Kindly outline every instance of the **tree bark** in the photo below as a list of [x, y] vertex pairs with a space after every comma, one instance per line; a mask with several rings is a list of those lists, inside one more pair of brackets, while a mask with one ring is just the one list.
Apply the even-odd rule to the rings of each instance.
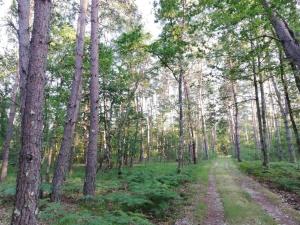
[[[266, 112], [266, 105], [265, 98], [264, 85], [262, 75], [260, 71], [259, 73], [259, 83], [261, 102], [261, 113], [262, 129], [262, 133], [264, 141], [264, 145], [263, 158], [263, 164], [264, 166], [268, 166], [269, 161], [268, 156], [268, 152], [267, 141], [266, 143], [268, 132], [267, 134], [267, 129]], [[259, 58], [258, 60], [260, 60]]]
[[15, 117], [17, 104], [16, 102], [17, 96], [17, 92], [19, 85], [19, 74], [17, 74], [15, 80], [15, 82], [12, 88], [11, 97], [11, 102], [9, 112], [9, 116], [7, 130], [5, 136], [4, 142], [2, 150], [2, 162], [1, 171], [0, 182], [4, 180], [6, 178], [7, 174], [9, 157], [9, 153], [10, 143], [12, 138], [14, 125], [14, 121]]
[[240, 139], [239, 122], [239, 111], [237, 99], [236, 87], [236, 83], [233, 81], [231, 81], [232, 91], [234, 107], [235, 112], [234, 117], [234, 127], [235, 133], [234, 131], [235, 141], [235, 149], [236, 155], [238, 162], [241, 162], [240, 149]]
[[257, 150], [261, 148], [260, 145], [260, 143], [257, 136], [257, 125], [256, 127], [257, 122], [255, 108], [255, 102], [252, 101], [251, 103], [252, 109], [252, 119], [253, 133], [254, 141], [255, 139], [256, 152], [257, 154]]
[[[257, 118], [259, 131], [260, 141], [260, 146], [263, 157], [263, 165], [264, 167], [268, 167], [269, 160], [268, 157], [267, 149], [265, 141], [265, 137], [263, 129], [262, 121], [262, 117], [261, 113], [259, 97], [259, 91], [258, 86], [257, 75], [255, 59], [253, 57], [252, 61], [253, 77], [253, 82], [255, 90], [255, 98], [257, 114]], [[252, 45], [251, 47], [253, 48], [253, 44], [250, 45]]]
[[90, 92], [90, 121], [89, 140], [87, 154], [87, 160], [85, 180], [83, 191], [84, 195], [94, 195], [95, 193], [96, 184], [95, 184], [97, 169], [97, 153], [99, 126], [98, 119], [99, 115], [99, 68], [98, 64], [99, 60], [99, 53], [98, 30], [99, 24], [98, 20], [99, 6], [99, 0], [92, 0], [91, 11], [91, 69]]
[[183, 165], [183, 149], [184, 145], [183, 128], [184, 125], [183, 120], [183, 80], [184, 73], [181, 64], [180, 66], [180, 70], [178, 80], [178, 95], [179, 113], [179, 143], [177, 157], [178, 155], [178, 161], [177, 172], [180, 173]]
[[288, 24], [278, 13], [273, 11], [268, 1], [267, 0], [263, 0], [263, 5], [268, 15], [270, 21], [275, 31], [277, 36], [281, 43], [285, 53], [290, 62], [294, 65], [295, 68], [298, 72], [294, 74], [296, 84], [299, 91], [300, 93], [300, 46], [298, 41], [295, 36], [293, 31], [289, 28]]
[[286, 77], [284, 71], [283, 57], [281, 51], [279, 52], [280, 68], [280, 76], [283, 87], [285, 98], [286, 103], [288, 110], [288, 114], [289, 112], [290, 119], [294, 133], [297, 145], [298, 152], [300, 153], [300, 138], [297, 126], [294, 118], [294, 114], [292, 108], [289, 95], [288, 88], [286, 81]]
[[151, 160], [150, 159], [151, 148], [152, 144], [151, 142], [152, 138], [151, 137], [151, 116], [153, 115], [148, 115], [146, 119], [147, 119], [147, 161]]
[[19, 60], [20, 92], [20, 105], [21, 119], [23, 114], [25, 106], [26, 90], [26, 83], [28, 72], [29, 55], [30, 39], [30, 30], [29, 26], [30, 22], [30, 0], [18, 0], [18, 18], [19, 16], [18, 23], [19, 27], [18, 31], [19, 51]]
[[198, 100], [200, 117], [201, 125], [201, 130], [203, 141], [204, 159], [208, 160], [209, 159], [208, 150], [208, 145], [206, 132], [206, 128], [204, 115], [203, 108], [203, 98], [202, 94], [203, 86], [203, 77], [201, 73], [200, 77], [201, 75], [199, 82], [199, 98]]
[[75, 70], [74, 77], [72, 82], [72, 86], [67, 111], [66, 122], [65, 122], [63, 138], [60, 149], [56, 164], [55, 170], [52, 182], [52, 188], [51, 201], [59, 201], [61, 193], [61, 187], [64, 181], [66, 175], [68, 171], [69, 165], [70, 153], [74, 136], [75, 125], [77, 121], [81, 92], [82, 80], [83, 59], [84, 53], [84, 39], [85, 33], [86, 19], [88, 0], [81, 0], [80, 5], [80, 13], [78, 19], [76, 41], [76, 49]]
[[[283, 105], [281, 101], [281, 95], [279, 91], [275, 80], [273, 76], [272, 78], [272, 81], [275, 92], [277, 99], [276, 98], [279, 107], [284, 124], [285, 130], [286, 139], [288, 148], [289, 157], [289, 161], [294, 163], [296, 159], [295, 154], [293, 147], [291, 133], [289, 126], [288, 117], [289, 112], [288, 111], [287, 102], [285, 98], [285, 108]], [[282, 151], [280, 151], [281, 159], [282, 157]]]
[[273, 122], [275, 134], [275, 139], [276, 147], [278, 158], [281, 162], [283, 156], [282, 153], [281, 139], [280, 134], [280, 127], [277, 115], [275, 113], [275, 106], [272, 93], [271, 84], [271, 80], [274, 79], [273, 75], [270, 81], [269, 79], [269, 82], [268, 80], [270, 100], [271, 105]]
[[187, 101], [188, 113], [187, 111], [188, 116], [189, 130], [191, 140], [190, 142], [190, 146], [192, 162], [195, 164], [197, 164], [196, 146], [196, 142], [195, 139], [193, 123], [191, 114], [192, 112], [191, 108], [191, 104], [189, 94], [189, 88], [186, 80], [183, 76], [183, 81], [184, 85], [185, 95]]
[[22, 139], [21, 144], [21, 148], [19, 158], [19, 168], [17, 178], [17, 182], [15, 204], [11, 224], [14, 225], [36, 225], [37, 221], [36, 217], [37, 213], [40, 182], [40, 173], [43, 126], [43, 111], [45, 76], [46, 65], [48, 50], [50, 17], [52, 1], [36, 0], [34, 7], [34, 18], [32, 36], [30, 47], [28, 74], [26, 86], [25, 108], [22, 117], [22, 124], [21, 135]]

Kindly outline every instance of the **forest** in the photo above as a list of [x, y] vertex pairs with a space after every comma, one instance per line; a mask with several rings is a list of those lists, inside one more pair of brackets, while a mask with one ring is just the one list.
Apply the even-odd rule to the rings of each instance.
[[235, 225], [300, 225], [300, 2], [294, 0], [70, 0], [0, 0], [0, 225]]

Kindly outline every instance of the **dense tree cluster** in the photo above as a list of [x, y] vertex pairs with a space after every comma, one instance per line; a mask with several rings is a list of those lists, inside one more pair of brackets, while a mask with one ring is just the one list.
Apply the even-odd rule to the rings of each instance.
[[51, 184], [51, 201], [61, 201], [64, 185], [75, 164], [85, 164], [85, 176], [82, 186], [84, 196], [94, 196], [96, 188], [96, 174], [116, 168], [122, 176], [122, 168], [149, 161], [174, 161], [178, 162], [177, 173], [181, 172], [183, 166], [188, 163], [200, 163], [218, 155], [232, 155], [240, 162], [245, 159], [260, 160], [267, 169], [270, 161], [284, 160], [295, 163], [300, 152], [300, 82], [299, 9], [295, 0], [268, 1], [264, 0], [219, 1], [215, 0], [161, 0], [153, 2], [157, 22], [161, 27], [161, 34], [155, 38], [146, 32], [134, 0], [125, 1], [85, 0], [75, 1], [20, 0], [12, 2], [8, 16], [4, 18], [7, 32], [12, 34], [0, 56], [0, 143], [2, 147], [1, 182], [5, 182], [9, 168], [18, 168], [15, 208], [12, 217], [12, 224], [36, 225], [41, 182]]

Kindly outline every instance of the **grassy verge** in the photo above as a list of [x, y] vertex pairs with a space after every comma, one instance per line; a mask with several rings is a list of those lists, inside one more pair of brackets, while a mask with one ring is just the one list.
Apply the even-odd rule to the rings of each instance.
[[261, 224], [268, 225], [274, 225], [276, 224], [273, 219], [262, 210], [251, 198], [248, 193], [242, 190], [240, 186], [236, 182], [237, 176], [241, 175], [238, 171], [232, 160], [228, 159], [218, 159], [214, 166], [216, 176], [217, 188], [223, 203], [225, 217], [226, 219], [226, 223], [230, 225], [245, 225], [250, 224], [257, 225]]
[[286, 162], [276, 162], [270, 163], [270, 168], [266, 169], [262, 166], [260, 161], [245, 161], [238, 164], [240, 170], [252, 176], [256, 177], [259, 181], [269, 183], [273, 186], [279, 189], [296, 193], [300, 196], [300, 171], [298, 165]]
[[[168, 220], [179, 216], [180, 208], [186, 203], [193, 199], [191, 189], [192, 183], [203, 182], [204, 186], [208, 179], [207, 177], [208, 163], [186, 166], [180, 176], [176, 172], [176, 163], [151, 163], [149, 164], [138, 165], [133, 168], [124, 169], [122, 176], [117, 176], [117, 171], [113, 170], [105, 173], [101, 173], [97, 176], [96, 191], [95, 197], [85, 197], [81, 195], [84, 176], [84, 168], [80, 166], [75, 167], [69, 178], [68, 178], [63, 190], [63, 199], [62, 203], [51, 203], [47, 197], [40, 201], [40, 210], [39, 217], [42, 224], [60, 225], [87, 224], [101, 224], [105, 225], [130, 224], [144, 225]], [[9, 211], [12, 207], [12, 201], [15, 191], [15, 177], [12, 173], [6, 182], [0, 185], [0, 207]], [[46, 197], [50, 191], [50, 185], [45, 182], [42, 187]], [[198, 215], [202, 215], [204, 211], [203, 203], [200, 203]], [[0, 224], [8, 224], [9, 217], [7, 220], [1, 218]]]

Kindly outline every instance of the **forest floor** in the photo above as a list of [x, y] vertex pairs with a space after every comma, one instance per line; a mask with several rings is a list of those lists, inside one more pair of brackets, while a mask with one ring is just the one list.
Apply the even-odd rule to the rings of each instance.
[[[83, 224], [120, 225], [124, 224], [145, 225], [155, 224], [162, 225], [265, 225], [300, 225], [300, 211], [295, 209], [279, 193], [272, 191], [266, 186], [254, 180], [239, 169], [244, 164], [238, 164], [229, 158], [220, 158], [205, 162], [201, 162], [197, 165], [190, 165], [185, 167], [181, 175], [176, 174], [176, 163], [154, 163], [138, 165], [133, 168], [124, 169], [122, 176], [118, 177], [115, 170], [99, 174], [97, 181], [97, 195], [92, 198], [84, 198], [81, 193], [84, 170], [80, 165], [75, 167], [64, 188], [62, 204], [49, 202], [47, 195], [51, 186], [47, 183], [43, 184], [45, 198], [40, 200], [40, 219], [41, 225], [78, 225]], [[14, 174], [10, 174], [7, 182], [0, 186], [0, 225], [7, 225], [11, 214], [14, 190]]]
[[213, 162], [209, 174], [209, 180], [206, 198], [207, 209], [204, 219], [195, 223], [179, 223], [176, 225], [193, 225], [197, 224], [210, 225], [292, 225], [300, 225], [300, 212], [296, 210], [290, 205], [288, 205], [280, 195], [271, 191], [253, 179], [247, 176], [239, 170], [236, 164], [230, 159], [218, 159]]

